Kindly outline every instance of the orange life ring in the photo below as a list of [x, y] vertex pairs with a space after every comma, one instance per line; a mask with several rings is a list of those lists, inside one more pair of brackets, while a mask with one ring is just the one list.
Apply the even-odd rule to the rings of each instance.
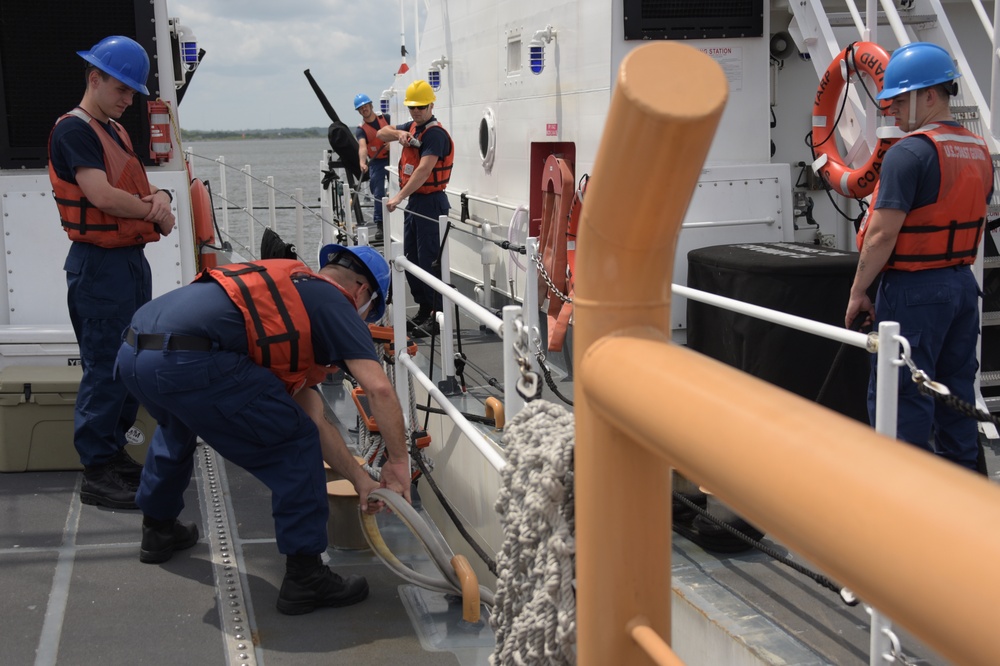
[[865, 74], [876, 84], [876, 94], [882, 90], [885, 68], [890, 58], [881, 46], [872, 42], [854, 42], [848, 46], [831, 62], [820, 81], [814, 100], [812, 119], [812, 142], [816, 160], [813, 167], [833, 189], [842, 195], [860, 199], [872, 193], [877, 183], [882, 162], [886, 152], [896, 139], [880, 138], [866, 163], [857, 168], [851, 168], [839, 154], [834, 135], [841, 100], [851, 74]]
[[193, 177], [190, 187], [192, 215], [193, 219], [195, 238], [198, 248], [198, 256], [199, 270], [216, 267], [217, 263], [216, 253], [214, 247], [216, 243], [214, 228], [214, 213], [210, 195], [204, 181]]

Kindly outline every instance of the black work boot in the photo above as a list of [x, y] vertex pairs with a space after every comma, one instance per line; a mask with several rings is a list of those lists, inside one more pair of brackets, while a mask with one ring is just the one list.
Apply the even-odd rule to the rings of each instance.
[[278, 611], [289, 616], [309, 613], [320, 607], [339, 607], [351, 605], [362, 601], [368, 596], [369, 587], [365, 578], [358, 575], [350, 575], [346, 579], [331, 571], [322, 561], [319, 555], [288, 555], [286, 561], [286, 573], [278, 596], [277, 605]]
[[140, 553], [140, 561], [144, 563], [160, 563], [168, 561], [172, 556], [175, 550], [182, 550], [193, 547], [197, 543], [199, 536], [197, 525], [192, 522], [183, 523], [177, 520], [157, 520], [147, 516], [143, 516], [142, 537]]
[[137, 488], [139, 484], [143, 466], [132, 458], [123, 447], [108, 463], [118, 474], [124, 480]]
[[413, 332], [414, 328], [422, 326], [432, 320], [433, 312], [430, 307], [424, 305], [420, 305], [418, 311], [414, 317], [407, 321], [407, 333]]
[[80, 495], [82, 504], [102, 506], [118, 509], [136, 509], [135, 496], [137, 487], [126, 480], [115, 470], [112, 464], [107, 464], [85, 467]]

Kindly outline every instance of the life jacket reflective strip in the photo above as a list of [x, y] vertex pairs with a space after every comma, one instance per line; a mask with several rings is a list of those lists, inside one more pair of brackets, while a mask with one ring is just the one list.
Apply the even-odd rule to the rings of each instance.
[[[60, 178], [49, 159], [49, 176], [62, 225], [72, 241], [86, 242], [107, 248], [131, 246], [157, 241], [160, 237], [153, 224], [141, 219], [122, 218], [106, 213], [95, 207], [89, 202], [78, 185]], [[112, 187], [126, 191], [141, 198], [150, 194], [151, 190], [143, 165], [133, 151], [129, 136], [121, 125], [112, 120], [111, 124], [122, 143], [115, 141], [99, 123], [82, 109], [77, 108], [60, 117], [56, 124], [71, 116], [84, 120], [99, 139], [102, 144], [106, 176]], [[51, 132], [48, 149], [51, 155]]]
[[[887, 262], [886, 269], [909, 271], [973, 264], [977, 255], [984, 228], [988, 194], [993, 186], [992, 160], [984, 140], [962, 127], [932, 124], [915, 131], [909, 135], [923, 134], [931, 139], [937, 152], [941, 174], [938, 198], [934, 203], [911, 210], [906, 216], [898, 235], [893, 253]], [[867, 212], [857, 236], [858, 248], [862, 247], [868, 227]], [[877, 202], [878, 186], [872, 200]]]
[[[413, 193], [424, 194], [445, 190], [450, 180], [455, 152], [454, 143], [449, 134], [435, 119], [418, 128], [420, 134], [413, 134], [421, 142], [425, 133], [435, 127], [446, 133], [450, 146], [448, 154], [444, 157], [438, 159], [431, 173], [423, 184]], [[420, 148], [411, 146], [407, 146], [402, 149], [399, 165], [399, 184], [401, 189], [407, 183], [420, 162]]]
[[[360, 125], [366, 137], [367, 152], [369, 160], [378, 159], [387, 159], [389, 155], [389, 149], [388, 144], [377, 138], [377, 129], [373, 128], [369, 123], [365, 122]], [[376, 118], [379, 129], [388, 125], [384, 117], [379, 113]]]
[[312, 271], [303, 262], [286, 259], [273, 259], [241, 263], [206, 269], [196, 276], [195, 281], [213, 280], [221, 285], [243, 315], [246, 325], [249, 353], [255, 363], [270, 370], [284, 383], [287, 391], [292, 394], [304, 387], [314, 385], [323, 379], [331, 369], [316, 365], [312, 345], [310, 319], [293, 280], [299, 277], [317, 278], [333, 284], [355, 308], [355, 301], [340, 285]]

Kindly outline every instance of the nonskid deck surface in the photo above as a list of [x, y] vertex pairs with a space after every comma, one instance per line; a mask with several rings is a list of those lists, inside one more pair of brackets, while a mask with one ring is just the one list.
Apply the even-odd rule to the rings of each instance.
[[[369, 579], [370, 597], [354, 607], [318, 610], [305, 616], [284, 616], [274, 608], [284, 571], [284, 558], [276, 549], [268, 490], [249, 474], [200, 445], [194, 477], [186, 493], [182, 520], [195, 520], [202, 535], [197, 545], [159, 566], [138, 562], [141, 514], [79, 504], [80, 472], [34, 472], [0, 475], [0, 608], [2, 664], [63, 664], [104, 666], [172, 663], [196, 665], [247, 664], [453, 664], [463, 666], [485, 664], [493, 648], [493, 635], [486, 620], [477, 628], [461, 622], [461, 601], [412, 587], [386, 568], [370, 551], [328, 550], [331, 568], [344, 575], [358, 573]], [[422, 549], [397, 519], [384, 514], [378, 518], [385, 541], [401, 561], [426, 574], [433, 573]], [[338, 414], [349, 413], [338, 386], [323, 387], [335, 395]], [[217, 509], [221, 504], [226, 520], [220, 524]]]

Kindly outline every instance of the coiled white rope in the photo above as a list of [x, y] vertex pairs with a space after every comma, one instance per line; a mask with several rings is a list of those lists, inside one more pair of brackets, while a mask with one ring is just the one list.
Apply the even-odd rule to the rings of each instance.
[[489, 620], [496, 636], [496, 647], [490, 658], [490, 666], [567, 665], [576, 663], [575, 540], [573, 476], [574, 421], [572, 414], [560, 405], [540, 400], [529, 402], [506, 426], [504, 440], [508, 463], [501, 473], [502, 484], [495, 507], [504, 528], [505, 539], [497, 560], [499, 575], [493, 612]]

